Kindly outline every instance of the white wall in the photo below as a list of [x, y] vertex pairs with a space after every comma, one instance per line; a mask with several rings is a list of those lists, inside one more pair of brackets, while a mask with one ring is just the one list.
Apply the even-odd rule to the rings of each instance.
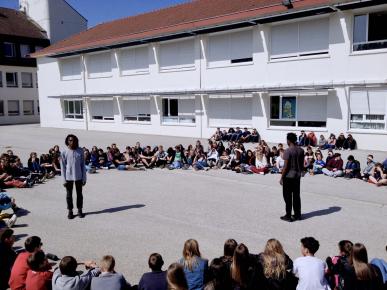
[[87, 29], [87, 21], [79, 14], [75, 10], [69, 6], [65, 0], [19, 0], [19, 4], [22, 11], [25, 10], [28, 16], [32, 18], [36, 22], [46, 31], [51, 43], [55, 43], [72, 35], [78, 33]]
[[[4, 115], [0, 117], [0, 124], [9, 124], [32, 123], [39, 123], [38, 102], [38, 89], [36, 86], [36, 74], [37, 70], [36, 68], [26, 67], [4, 66], [0, 66], [0, 72], [2, 72], [2, 81], [3, 85], [0, 89], [0, 98], [4, 103]], [[8, 116], [8, 100], [19, 100], [19, 115], [15, 116]], [[7, 87], [6, 80], [6, 72], [16, 72], [18, 79], [18, 87]], [[32, 80], [33, 88], [22, 88], [21, 75], [22, 72], [32, 73]], [[34, 115], [25, 115], [23, 112], [23, 100], [34, 101]]]
[[[312, 128], [318, 134], [350, 132], [356, 137], [360, 148], [385, 149], [387, 145], [387, 130], [375, 132], [364, 130], [349, 130], [349, 90], [353, 83], [363, 84], [377, 81], [386, 83], [387, 77], [387, 68], [385, 64], [387, 49], [352, 53], [351, 48], [353, 11], [317, 16], [320, 21], [329, 23], [329, 47], [328, 54], [270, 60], [272, 24], [268, 24], [240, 30], [243, 37], [251, 33], [253, 39], [249, 41], [242, 37], [238, 37], [238, 31], [232, 33], [240, 42], [252, 45], [251, 55], [254, 60], [241, 63], [229, 63], [224, 55], [214, 56], [214, 49], [210, 52], [211, 39], [222, 39], [222, 33], [211, 35], [198, 36], [185, 40], [172, 41], [166, 44], [155, 43], [142, 46], [142, 70], [123, 70], [120, 61], [122, 50], [108, 50], [112, 70], [99, 76], [90, 76], [87, 63], [88, 55], [83, 58], [79, 57], [83, 71], [81, 75], [72, 80], [61, 80], [57, 59], [45, 58], [38, 60], [40, 80], [49, 79], [40, 86], [42, 109], [42, 125], [56, 127], [88, 127], [88, 129], [153, 134], [204, 137], [209, 137], [215, 129], [209, 126], [209, 96], [200, 94], [200, 90], [229, 89], [257, 88], [251, 99], [251, 127], [256, 127], [266, 140], [274, 142], [284, 142], [285, 132], [298, 131], [302, 128], [282, 128], [269, 126], [270, 106], [269, 95], [263, 87], [291, 87], [295, 88], [325, 84], [333, 88], [325, 92], [327, 102], [326, 106], [327, 124], [326, 128]], [[117, 107], [114, 122], [63, 121], [59, 100], [46, 97], [51, 96], [76, 95], [95, 96], [109, 93], [117, 96], [127, 93], [148, 93], [152, 96], [151, 107], [151, 124], [142, 125], [123, 123]], [[161, 97], [156, 96], [161, 92], [179, 91], [183, 92], [187, 90], [198, 91], [195, 99], [196, 121], [195, 125], [164, 125], [161, 121]], [[175, 54], [160, 49], [160, 45], [164, 47], [182, 47], [191, 41], [194, 43], [194, 61], [187, 65], [187, 61], [179, 61], [173, 58]], [[182, 59], [192, 59], [191, 52], [183, 53]], [[230, 52], [230, 39], [225, 35], [224, 40]], [[146, 54], [148, 54], [148, 69], [144, 68]], [[249, 49], [244, 49], [243, 57], [248, 54]], [[93, 66], [99, 67], [97, 57]], [[315, 18], [306, 18], [301, 21], [307, 21]], [[379, 7], [386, 9], [387, 4]], [[295, 20], [286, 23], [300, 22]]]

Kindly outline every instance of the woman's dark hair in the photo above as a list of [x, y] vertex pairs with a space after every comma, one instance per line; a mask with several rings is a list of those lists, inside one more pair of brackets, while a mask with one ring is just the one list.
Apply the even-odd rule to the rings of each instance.
[[162, 267], [164, 264], [164, 262], [161, 255], [157, 253], [152, 253], [154, 254], [151, 254], [148, 260], [148, 264], [150, 269], [153, 271], [161, 271]]
[[30, 236], [32, 237], [28, 237], [25, 242], [25, 248], [27, 252], [31, 253], [35, 251], [35, 250], [41, 246], [41, 239], [37, 236]]
[[64, 257], [63, 257], [59, 264], [59, 268], [62, 275], [71, 276], [76, 276], [77, 272], [76, 271], [77, 266], [77, 262], [75, 258], [71, 256], [66, 256]]
[[188, 290], [188, 284], [185, 275], [184, 270], [182, 265], [177, 263], [172, 263], [169, 267], [167, 271], [167, 277], [168, 289], [179, 290]]
[[68, 146], [69, 146], [69, 140], [71, 137], [74, 141], [73, 142], [73, 148], [78, 148], [79, 146], [79, 140], [75, 135], [71, 134], [67, 135], [67, 136], [65, 140], [65, 145]]
[[341, 253], [348, 257], [351, 255], [352, 251], [353, 243], [351, 241], [347, 240], [341, 240], [338, 244], [339, 249]]
[[308, 249], [310, 253], [314, 255], [318, 250], [320, 245], [319, 244], [319, 243], [315, 238], [311, 237], [306, 237], [302, 239], [301, 238], [301, 242], [304, 248]]
[[216, 258], [211, 261], [209, 268], [209, 274], [210, 282], [206, 284], [205, 290], [225, 290], [230, 288], [230, 282], [228, 278], [228, 269], [226, 264], [219, 258]]
[[46, 258], [46, 257], [43, 251], [38, 251], [32, 254], [31, 254], [27, 260], [27, 263], [31, 270], [36, 271], [41, 271], [45, 269], [46, 267], [46, 262], [45, 264]]
[[234, 254], [235, 249], [238, 245], [235, 239], [229, 239], [225, 241], [224, 246], [224, 256], [232, 257]]
[[233, 261], [231, 267], [231, 277], [234, 282], [238, 285], [245, 288], [248, 282], [248, 270], [250, 265], [249, 260], [249, 252], [247, 246], [246, 246], [242, 243], [237, 246], [234, 252]]
[[353, 155], [349, 155], [347, 159], [349, 161], [354, 161], [355, 159]]

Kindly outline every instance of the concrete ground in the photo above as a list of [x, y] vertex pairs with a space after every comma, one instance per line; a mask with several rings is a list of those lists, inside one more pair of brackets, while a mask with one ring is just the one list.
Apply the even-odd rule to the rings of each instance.
[[[387, 259], [386, 247], [387, 237], [387, 188], [378, 188], [358, 180], [335, 179], [322, 176], [308, 176], [302, 179], [302, 208], [304, 220], [292, 223], [283, 222], [279, 218], [284, 212], [284, 204], [278, 175], [244, 175], [222, 170], [211, 170], [207, 172], [177, 171], [155, 169], [144, 172], [121, 172], [114, 170], [105, 170], [89, 176], [84, 192], [86, 219], [66, 220], [65, 192], [60, 176], [30, 189], [8, 189], [8, 193], [16, 198], [18, 204], [27, 210], [25, 215], [18, 219], [15, 231], [18, 239], [16, 246], [22, 246], [26, 236], [37, 235], [42, 237], [44, 250], [59, 256], [73, 255], [80, 261], [86, 259], [100, 259], [103, 254], [112, 254], [117, 260], [117, 271], [123, 272], [131, 283], [138, 283], [142, 273], [148, 271], [147, 262], [150, 253], [159, 252], [164, 258], [166, 266], [180, 258], [184, 241], [189, 238], [198, 239], [203, 257], [210, 259], [221, 255], [224, 241], [229, 238], [245, 243], [253, 254], [261, 252], [267, 239], [274, 237], [281, 241], [286, 251], [293, 259], [299, 256], [299, 239], [306, 236], [313, 236], [319, 240], [321, 246], [316, 256], [324, 259], [328, 255], [337, 254], [337, 241], [344, 239], [365, 243], [370, 258], [377, 257]], [[41, 153], [58, 143], [63, 148], [64, 139], [69, 130], [41, 128], [37, 125], [0, 126], [0, 153], [11, 147], [25, 164], [30, 151]], [[97, 145], [102, 148], [114, 142], [123, 150], [125, 144], [133, 144], [138, 140], [144, 145], [162, 144], [166, 146], [182, 143], [187, 146], [196, 139], [70, 130], [80, 138], [81, 146]], [[363, 163], [368, 152], [354, 150], [353, 155]], [[387, 152], [373, 152], [377, 161], [387, 158]]]

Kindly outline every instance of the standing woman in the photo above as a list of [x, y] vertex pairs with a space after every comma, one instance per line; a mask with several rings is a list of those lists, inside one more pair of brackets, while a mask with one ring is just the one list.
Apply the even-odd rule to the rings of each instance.
[[73, 208], [73, 200], [72, 195], [74, 183], [76, 188], [77, 200], [78, 216], [83, 219], [85, 215], [82, 211], [83, 205], [82, 185], [83, 187], [86, 183], [86, 173], [84, 157], [83, 149], [79, 148], [79, 142], [78, 138], [74, 135], [71, 134], [66, 137], [65, 142], [67, 148], [61, 154], [61, 174], [63, 178], [63, 184], [66, 189], [67, 194], [66, 197], [68, 212], [68, 219], [74, 219]]

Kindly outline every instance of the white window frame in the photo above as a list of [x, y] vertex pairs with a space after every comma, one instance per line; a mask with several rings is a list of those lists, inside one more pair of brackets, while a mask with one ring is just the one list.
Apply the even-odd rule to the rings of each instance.
[[[179, 100], [186, 99], [193, 99], [194, 101], [194, 107], [195, 105], [196, 107], [195, 100], [195, 96], [175, 96], [173, 97], [162, 97], [162, 105], [161, 103], [162, 108], [162, 112], [161, 121], [162, 125], [177, 125], [175, 124], [181, 125], [194, 126], [196, 123], [196, 115], [195, 111], [196, 111], [195, 107], [192, 114], [185, 114], [187, 113], [181, 114], [179, 111]], [[170, 113], [170, 100], [177, 100], [177, 111], [178, 115], [176, 116], [171, 116]], [[163, 100], [168, 100], [168, 115], [164, 117], [164, 109]]]
[[[81, 99], [64, 99], [63, 102], [63, 116], [64, 120], [82, 120], [84, 119], [83, 112], [83, 100]], [[70, 104], [71, 101], [73, 104], [73, 112], [66, 112], [66, 102], [68, 102], [68, 104]], [[75, 102], [80, 102], [81, 106], [81, 111], [80, 113], [76, 113], [75, 110]], [[69, 105], [68, 106], [69, 109]], [[39, 104], [38, 105], [39, 107]]]
[[[115, 118], [114, 117], [114, 106], [115, 98], [102, 98], [96, 99], [98, 98], [92, 98], [94, 99], [89, 99], [88, 106], [89, 111], [90, 121], [95, 122], [114, 122]], [[106, 116], [94, 115], [93, 112], [91, 102], [102, 102], [104, 101], [108, 101], [112, 102], [113, 115], [111, 116]]]
[[[20, 114], [20, 104], [19, 100], [8, 100], [8, 116], [19, 116]], [[17, 103], [17, 106], [18, 110], [16, 111], [9, 112], [11, 111], [9, 111], [10, 105], [9, 106], [10, 102], [14, 102]]]
[[[300, 126], [299, 127], [299, 122], [302, 122], [306, 120], [299, 120], [299, 113], [298, 115], [299, 109], [299, 103], [298, 99], [305, 95], [288, 93], [282, 94], [276, 94], [274, 93], [269, 95], [269, 124], [268, 124], [270, 129], [291, 128], [298, 128], [302, 129], [304, 128], [307, 130], [321, 131], [325, 131], [327, 128], [327, 119], [325, 122], [325, 126], [318, 127]], [[282, 106], [283, 108], [282, 102], [283, 98], [287, 98], [285, 97], [295, 97], [296, 101], [296, 103], [295, 118], [290, 119], [282, 118]], [[277, 119], [272, 119], [271, 114], [271, 109], [272, 97], [278, 97], [280, 98], [279, 107], [279, 118]], [[294, 122], [295, 124], [294, 126], [284, 125], [273, 125], [272, 122]], [[324, 123], [323, 121], [310, 121], [313, 122], [319, 122]], [[323, 93], [323, 95], [328, 95], [324, 93]]]
[[[16, 72], [7, 72], [5, 73], [6, 79], [6, 86], [10, 88], [17, 88], [18, 86], [18, 73]], [[12, 74], [14, 77], [13, 85], [12, 83], [10, 86], [7, 80], [7, 74]]]
[[11, 45], [12, 49], [11, 48], [12, 55], [6, 55], [5, 50], [6, 52], [5, 47], [4, 48], [4, 57], [11, 58], [15, 58], [16, 56], [16, 44], [14, 43], [8, 42], [4, 42], [4, 46], [7, 46], [5, 45]]
[[[35, 106], [34, 100], [23, 100], [23, 115], [32, 115], [36, 114], [33, 112], [35, 111], [34, 108], [34, 104]], [[32, 102], [32, 110], [26, 111], [25, 106], [25, 104], [28, 102]]]
[[[355, 131], [368, 132], [372, 131], [379, 132], [387, 132], [387, 108], [385, 108], [385, 112], [384, 117], [383, 119], [367, 119], [367, 116], [383, 116], [379, 114], [371, 114], [371, 112], [368, 113], [370, 114], [352, 114], [351, 109], [351, 98], [349, 98], [349, 104], [348, 115], [349, 113], [348, 119], [348, 123], [349, 131]], [[383, 124], [384, 128], [379, 129], [375, 128], [362, 128], [352, 127], [353, 122], [354, 123], [361, 124], [370, 124], [368, 125], [377, 124]], [[352, 115], [356, 115], [361, 116], [361, 119], [356, 120], [356, 119], [352, 120]], [[367, 103], [369, 103], [369, 96], [368, 91], [371, 91], [366, 89], [367, 93]], [[351, 96], [351, 92], [355, 90], [351, 90], [350, 92], [350, 96]], [[385, 90], [386, 90], [387, 93], [387, 87]], [[387, 104], [387, 99], [386, 102]]]
[[[296, 53], [292, 53], [277, 55], [273, 57], [272, 54], [272, 27], [286, 25], [282, 23], [276, 23], [271, 25], [270, 30], [270, 36], [269, 57], [269, 61], [272, 62], [291, 60], [309, 58], [330, 58], [330, 45], [329, 41], [330, 29], [330, 18], [326, 16], [322, 16], [320, 17], [315, 17], [306, 19], [301, 21], [297, 20], [292, 21], [288, 23], [296, 23], [298, 28], [297, 32], [298, 37], [297, 42], [298, 46], [298, 50]], [[328, 50], [319, 50], [304, 52], [300, 52], [300, 24], [311, 21], [315, 19], [323, 19], [328, 18]]]
[[[129, 101], [136, 102], [136, 112], [138, 113], [133, 115], [129, 114], [125, 114], [125, 112], [122, 113], [122, 122], [125, 123], [131, 123], [138, 124], [136, 123], [143, 124], [151, 124], [151, 111], [150, 113], [151, 98], [149, 97], [127, 97], [129, 98], [124, 98], [120, 100], [122, 108], [124, 107], [123, 104], [125, 101]], [[141, 99], [141, 101], [145, 100], [149, 101], [149, 114], [139, 113], [138, 107], [138, 103]]]
[[[29, 72], [21, 72], [21, 78], [22, 84], [22, 88], [33, 88], [33, 73]], [[30, 75], [31, 81], [29, 84], [25, 84], [23, 79], [23, 75], [27, 75], [28, 73], [29, 77]]]

